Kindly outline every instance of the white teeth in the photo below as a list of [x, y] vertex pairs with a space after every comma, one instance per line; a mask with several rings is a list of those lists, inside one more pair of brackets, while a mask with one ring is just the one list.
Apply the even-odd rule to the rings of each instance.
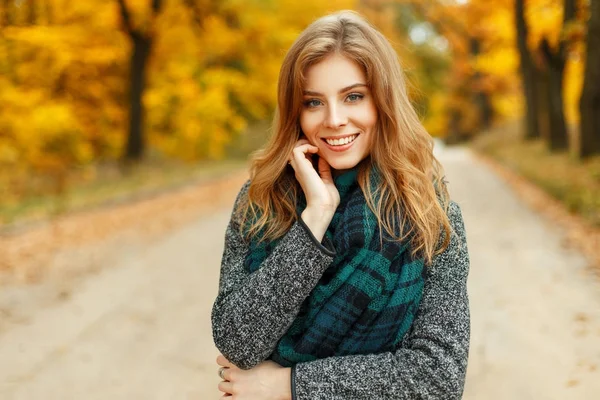
[[355, 140], [358, 135], [358, 134], [341, 139], [326, 139], [326, 142], [330, 145], [336, 146], [343, 145], [347, 144]]

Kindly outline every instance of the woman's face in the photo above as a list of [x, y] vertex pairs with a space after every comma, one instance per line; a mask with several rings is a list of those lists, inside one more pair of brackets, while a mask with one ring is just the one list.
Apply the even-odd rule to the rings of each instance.
[[303, 133], [311, 143], [319, 148], [319, 156], [324, 158], [335, 170], [344, 170], [352, 168], [369, 155], [372, 136], [374, 132], [377, 120], [377, 111], [363, 71], [357, 63], [343, 56], [335, 54], [308, 68], [306, 72], [306, 85], [303, 89], [303, 104], [300, 116], [300, 123]]

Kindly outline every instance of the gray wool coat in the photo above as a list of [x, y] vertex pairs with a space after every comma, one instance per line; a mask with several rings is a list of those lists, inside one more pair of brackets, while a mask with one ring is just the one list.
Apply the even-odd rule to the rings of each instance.
[[[452, 201], [447, 212], [453, 230], [449, 247], [435, 258], [427, 273], [422, 300], [412, 325], [395, 352], [331, 357], [298, 364], [292, 369], [292, 395], [295, 400], [456, 399], [462, 398], [469, 350], [470, 320], [467, 281], [469, 270], [469, 259], [461, 208]], [[243, 263], [250, 245], [238, 233], [239, 225], [233, 213], [225, 234], [225, 245], [222, 258], [218, 296], [214, 303], [211, 315], [214, 341], [219, 351], [229, 360], [242, 369], [249, 369], [268, 358], [297, 315], [303, 301], [307, 298], [334, 257], [335, 250], [330, 242], [319, 242], [300, 218], [294, 223], [278, 245], [255, 273], [247, 273]], [[247, 193], [250, 182], [246, 182], [237, 197], [236, 205]]]

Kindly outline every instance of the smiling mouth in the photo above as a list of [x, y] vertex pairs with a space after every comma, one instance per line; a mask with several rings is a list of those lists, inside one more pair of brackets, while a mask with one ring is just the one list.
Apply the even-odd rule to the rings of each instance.
[[353, 135], [352, 135], [339, 139], [327, 139], [323, 138], [322, 140], [324, 141], [331, 146], [342, 146], [348, 144], [352, 142], [357, 138], [359, 134], [358, 133]]

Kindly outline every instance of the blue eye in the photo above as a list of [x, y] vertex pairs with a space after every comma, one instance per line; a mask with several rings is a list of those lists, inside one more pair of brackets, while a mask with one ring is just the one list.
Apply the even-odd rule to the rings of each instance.
[[350, 102], [356, 102], [363, 98], [365, 96], [359, 93], [352, 93], [347, 96], [347, 100]]
[[311, 99], [304, 102], [305, 106], [309, 107], [310, 108], [318, 107], [321, 103], [320, 100], [315, 99]]

